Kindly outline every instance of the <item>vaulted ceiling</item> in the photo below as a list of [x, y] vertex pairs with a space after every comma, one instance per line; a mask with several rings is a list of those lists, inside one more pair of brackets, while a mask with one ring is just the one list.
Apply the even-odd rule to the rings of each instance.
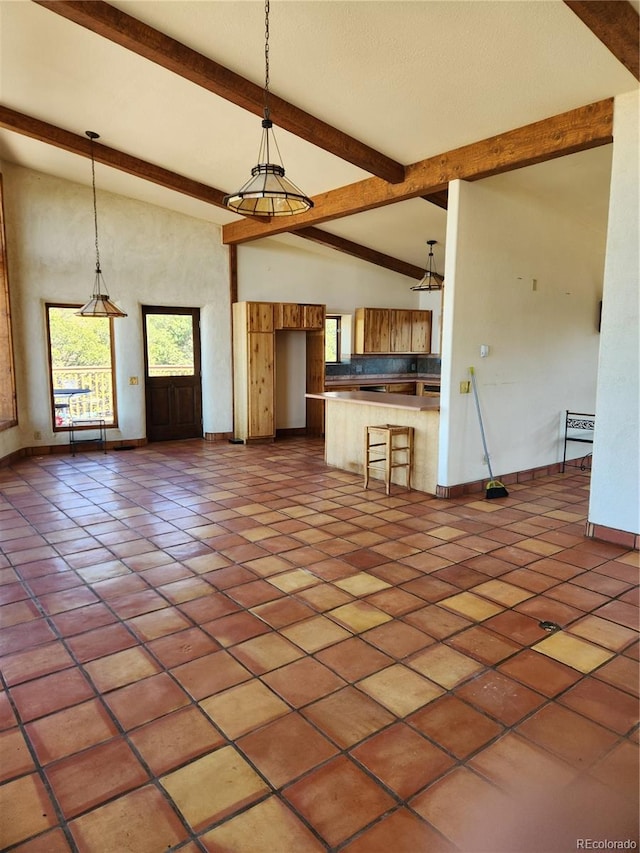
[[417, 278], [425, 264], [427, 238], [445, 241], [447, 183], [454, 178], [473, 180], [504, 172], [520, 191], [534, 193], [583, 217], [585, 224], [599, 229], [606, 222], [612, 126], [612, 97], [638, 86], [638, 3], [625, 0], [315, 0], [270, 0], [270, 106], [287, 175], [315, 199], [314, 209], [300, 217], [272, 220], [241, 219], [222, 207], [222, 196], [243, 184], [257, 158], [264, 77], [264, 4], [253, 0], [120, 0], [112, 4], [66, 0], [0, 0], [0, 159], [81, 183], [90, 183], [88, 129], [99, 132], [97, 187], [203, 218], [222, 227], [222, 241], [233, 244], [269, 236], [326, 251], [338, 249]]

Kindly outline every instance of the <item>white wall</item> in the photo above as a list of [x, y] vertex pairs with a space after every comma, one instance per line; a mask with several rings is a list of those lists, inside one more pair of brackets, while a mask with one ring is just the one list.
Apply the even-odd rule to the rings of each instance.
[[635, 92], [616, 97], [614, 116], [614, 144], [602, 318], [602, 343], [598, 372], [598, 387], [589, 515], [589, 522], [635, 533], [640, 533], [640, 439], [639, 362], [640, 350], [639, 331], [640, 271], [639, 174], [638, 168], [640, 96]]
[[[203, 397], [203, 427], [205, 432], [224, 432], [232, 429], [230, 304], [227, 249], [221, 245], [219, 229], [205, 222], [184, 215], [98, 190], [97, 198], [101, 264], [109, 294], [129, 315], [114, 322], [119, 428], [107, 431], [109, 440], [145, 437], [144, 371], [141, 304], [201, 308]], [[20, 427], [0, 434], [0, 457], [20, 447], [68, 443], [68, 435], [52, 433], [49, 397], [45, 302], [83, 303], [89, 298], [94, 282], [95, 256], [91, 188], [7, 164], [3, 165], [7, 239]], [[129, 385], [130, 376], [140, 377], [138, 386]], [[33, 438], [36, 431], [41, 432], [41, 441]]]
[[[555, 211], [548, 203], [513, 189], [506, 175], [474, 183], [456, 182], [450, 185], [446, 248], [447, 284], [445, 290], [439, 484], [454, 485], [488, 477], [473, 395], [459, 393], [459, 382], [470, 378], [469, 366], [475, 367], [494, 477], [551, 463], [562, 458], [561, 434], [565, 409], [594, 412], [598, 350], [597, 313], [602, 291], [604, 233], [595, 232]], [[490, 356], [480, 359], [480, 345], [490, 346]]]
[[297, 331], [287, 331], [281, 330], [276, 333], [275, 385], [276, 401], [276, 429], [293, 428], [304, 428], [306, 424], [306, 400], [304, 395], [306, 390], [306, 333]]
[[252, 300], [304, 302], [327, 304], [327, 313], [352, 314], [358, 306], [379, 307], [419, 308], [418, 295], [410, 290], [413, 280], [399, 274], [290, 235], [285, 239], [270, 238], [238, 246], [238, 297], [239, 301]]

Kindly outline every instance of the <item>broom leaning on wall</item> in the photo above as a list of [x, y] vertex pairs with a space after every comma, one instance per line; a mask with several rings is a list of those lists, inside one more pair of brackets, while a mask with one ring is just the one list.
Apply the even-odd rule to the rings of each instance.
[[486, 486], [486, 498], [491, 499], [505, 497], [509, 494], [503, 483], [493, 477], [489, 452], [488, 452], [480, 405], [476, 382], [475, 371], [474, 367], [469, 367], [473, 392], [478, 418], [484, 451], [489, 471], [490, 479]]

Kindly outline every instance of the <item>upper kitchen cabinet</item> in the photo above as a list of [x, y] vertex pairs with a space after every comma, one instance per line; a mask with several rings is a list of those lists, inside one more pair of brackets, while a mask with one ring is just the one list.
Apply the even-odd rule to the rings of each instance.
[[265, 302], [246, 302], [245, 304], [243, 323], [247, 332], [266, 332], [270, 333], [274, 331], [274, 307], [273, 303]]
[[275, 328], [278, 330], [298, 330], [302, 328], [302, 305], [295, 303], [275, 303]]
[[358, 354], [377, 353], [418, 353], [422, 354], [430, 352], [431, 334], [431, 311], [381, 308], [357, 308], [355, 315], [355, 345], [354, 352]]
[[320, 304], [275, 303], [275, 330], [320, 330], [324, 328], [325, 306]]
[[383, 308], [357, 308], [355, 314], [355, 352], [359, 354], [372, 353], [390, 353], [390, 310]]
[[431, 352], [432, 313], [430, 310], [415, 310], [411, 312], [411, 353], [418, 353], [427, 354]]
[[412, 351], [412, 311], [408, 310], [390, 309], [390, 352], [395, 353], [407, 353]]
[[302, 304], [303, 314], [303, 329], [311, 331], [314, 330], [324, 330], [326, 305], [322, 304]]

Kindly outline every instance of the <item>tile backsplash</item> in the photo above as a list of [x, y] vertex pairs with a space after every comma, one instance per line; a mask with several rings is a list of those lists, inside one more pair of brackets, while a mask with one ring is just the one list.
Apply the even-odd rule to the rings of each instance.
[[441, 356], [394, 355], [364, 356], [352, 355], [350, 360], [343, 361], [339, 363], [326, 363], [326, 377], [332, 377], [362, 375], [399, 374], [418, 374], [439, 375], [441, 371]]

